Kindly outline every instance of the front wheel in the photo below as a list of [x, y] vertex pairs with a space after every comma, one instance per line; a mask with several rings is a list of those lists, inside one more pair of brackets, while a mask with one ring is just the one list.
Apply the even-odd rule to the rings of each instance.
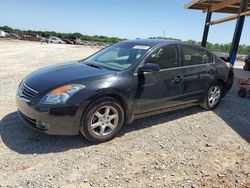
[[211, 85], [206, 94], [206, 96], [201, 106], [207, 110], [211, 110], [215, 108], [216, 108], [220, 101], [222, 96], [222, 87], [220, 83], [216, 83], [212, 85]]
[[117, 133], [118, 133], [122, 126], [124, 121], [124, 111], [119, 102], [113, 98], [109, 97], [104, 97], [106, 98], [99, 99], [95, 101], [89, 106], [85, 115], [83, 123], [80, 129], [81, 133], [85, 136], [86, 139], [93, 142], [104, 142], [110, 140], [115, 137]]

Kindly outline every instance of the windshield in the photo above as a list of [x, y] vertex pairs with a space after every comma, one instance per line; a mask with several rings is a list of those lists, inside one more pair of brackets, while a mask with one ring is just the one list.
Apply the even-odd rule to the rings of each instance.
[[119, 43], [108, 47], [88, 58], [84, 61], [85, 64], [94, 66], [108, 69], [112, 70], [121, 71], [126, 69], [130, 67], [140, 60], [140, 59], [147, 51], [150, 47], [150, 46], [134, 44], [135, 43], [130, 43], [122, 42], [124, 43]]

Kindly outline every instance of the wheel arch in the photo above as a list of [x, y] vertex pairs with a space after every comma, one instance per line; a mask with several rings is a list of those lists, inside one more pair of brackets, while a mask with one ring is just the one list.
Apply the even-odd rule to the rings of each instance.
[[224, 97], [226, 94], [231, 88], [233, 84], [234, 80], [234, 73], [233, 68], [229, 68], [231, 69], [228, 69], [228, 71], [227, 75], [222, 77], [223, 76], [218, 77], [216, 80], [221, 84], [222, 88], [222, 96]]
[[129, 114], [130, 109], [129, 105], [125, 97], [121, 94], [117, 92], [108, 91], [104, 91], [97, 94], [96, 94], [90, 97], [88, 101], [89, 101], [82, 113], [81, 121], [81, 125], [80, 125], [81, 127], [84, 120], [84, 116], [85, 118], [86, 113], [92, 104], [97, 100], [102, 98], [109, 97], [114, 99], [119, 102], [119, 103], [124, 111], [124, 122], [127, 122], [131, 117], [130, 112]]
[[222, 88], [222, 97], [224, 97], [226, 93], [226, 81], [224, 79], [220, 78], [217, 79], [218, 84], [219, 82]]
[[226, 83], [227, 82], [223, 79], [219, 78], [217, 80], [221, 85], [223, 88], [225, 87]]

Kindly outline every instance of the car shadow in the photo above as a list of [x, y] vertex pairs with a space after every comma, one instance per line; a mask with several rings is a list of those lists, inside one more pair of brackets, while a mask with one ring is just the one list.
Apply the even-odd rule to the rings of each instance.
[[40, 154], [57, 152], [61, 152], [66, 150], [80, 148], [87, 147], [92, 145], [80, 135], [74, 136], [53, 136], [38, 132], [25, 125], [19, 118], [17, 112], [13, 112], [5, 116], [0, 122], [0, 135], [2, 140], [6, 146], [12, 150], [21, 154]]
[[[96, 144], [88, 142], [81, 134], [74, 136], [62, 136], [48, 135], [34, 130], [24, 124], [19, 118], [17, 112], [12, 112], [4, 117], [0, 122], [0, 135], [4, 144], [12, 150], [21, 154], [45, 154], [49, 153], [62, 152], [67, 150], [88, 147]], [[131, 124], [123, 126], [123, 127], [118, 136], [122, 136], [127, 133], [152, 126], [156, 126], [161, 123], [167, 122], [203, 111], [201, 108], [191, 107], [191, 108], [176, 111], [141, 119], [136, 120]]]
[[[93, 144], [87, 141], [84, 137], [80, 135], [74, 136], [55, 136], [43, 134], [33, 130], [22, 123], [17, 114], [17, 112], [13, 112], [5, 116], [0, 122], [0, 135], [5, 145], [12, 150], [21, 154], [42, 154], [58, 152], [62, 152], [67, 150], [80, 148], [92, 146]], [[238, 87], [234, 86], [225, 98], [221, 102], [221, 103], [214, 111], [214, 113], [227, 123], [228, 126], [232, 128], [235, 132], [249, 143], [250, 143], [250, 98], [241, 99], [237, 95], [237, 88]], [[179, 110], [137, 120], [131, 124], [123, 127], [118, 136], [122, 136], [127, 133], [138, 130], [150, 127], [159, 125], [159, 124], [171, 121], [187, 116], [206, 111], [198, 107], [191, 107], [191, 108]]]
[[249, 143], [250, 143], [250, 96], [243, 98], [238, 97], [238, 89], [237, 82], [236, 80], [234, 86], [233, 86], [230, 91], [227, 95], [221, 102], [221, 103], [214, 111], [214, 113], [226, 122], [228, 126], [232, 128], [236, 133]]

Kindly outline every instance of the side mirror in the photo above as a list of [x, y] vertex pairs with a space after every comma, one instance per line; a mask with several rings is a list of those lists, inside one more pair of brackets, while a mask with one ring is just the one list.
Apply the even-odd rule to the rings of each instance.
[[146, 63], [145, 65], [139, 68], [139, 72], [155, 72], [160, 70], [160, 66], [158, 64]]

